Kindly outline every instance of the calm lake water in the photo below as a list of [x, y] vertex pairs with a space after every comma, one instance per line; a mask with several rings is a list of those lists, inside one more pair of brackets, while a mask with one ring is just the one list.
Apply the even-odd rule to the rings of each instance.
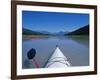
[[34, 68], [34, 66], [30, 60], [29, 61], [27, 57], [27, 53], [31, 48], [35, 48], [37, 53], [36, 54], [35, 59], [41, 67], [42, 68], [44, 68], [46, 63], [52, 54], [52, 53], [55, 49], [57, 44], [58, 46], [59, 44], [59, 47], [65, 56], [69, 57], [70, 59], [71, 66], [88, 66], [89, 64], [89, 37], [87, 36], [68, 36], [66, 37], [51, 37], [45, 38], [29, 39], [23, 39], [22, 50], [22, 68], [25, 69], [30, 68]]

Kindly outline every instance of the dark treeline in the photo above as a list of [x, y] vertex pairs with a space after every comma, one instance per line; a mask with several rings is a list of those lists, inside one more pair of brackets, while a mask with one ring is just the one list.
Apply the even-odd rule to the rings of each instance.
[[89, 35], [89, 25], [87, 25], [83, 27], [71, 32], [64, 34], [67, 35]]

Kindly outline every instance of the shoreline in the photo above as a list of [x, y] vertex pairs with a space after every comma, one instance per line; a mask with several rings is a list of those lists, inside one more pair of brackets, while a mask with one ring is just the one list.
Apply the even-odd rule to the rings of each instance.
[[48, 35], [22, 35], [23, 38], [28, 39], [26, 38], [30, 39], [29, 38], [31, 39], [36, 38], [48, 38]]

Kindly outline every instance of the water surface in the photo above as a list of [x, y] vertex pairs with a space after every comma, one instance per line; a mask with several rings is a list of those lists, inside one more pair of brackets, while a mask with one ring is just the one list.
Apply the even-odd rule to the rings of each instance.
[[30, 60], [29, 61], [27, 57], [27, 53], [31, 48], [35, 48], [37, 53], [36, 52], [35, 60], [37, 61], [41, 68], [44, 68], [46, 63], [52, 54], [55, 49], [56, 45], [59, 45], [59, 47], [65, 56], [70, 58], [71, 67], [72, 66], [88, 66], [89, 64], [89, 37], [87, 36], [69, 36], [65, 37], [55, 37], [41, 38], [33, 39], [35, 38], [31, 39], [24, 39], [23, 37], [22, 48], [22, 68], [25, 69], [30, 68], [34, 68], [34, 66]]

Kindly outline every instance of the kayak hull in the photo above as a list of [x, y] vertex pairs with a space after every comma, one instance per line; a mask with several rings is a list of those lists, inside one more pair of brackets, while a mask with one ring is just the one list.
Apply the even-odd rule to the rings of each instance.
[[46, 68], [66, 68], [70, 66], [72, 65], [70, 64], [67, 57], [65, 56], [64, 55], [60, 49], [58, 48], [60, 47], [56, 47], [56, 48], [52, 55], [48, 61], [45, 67]]

